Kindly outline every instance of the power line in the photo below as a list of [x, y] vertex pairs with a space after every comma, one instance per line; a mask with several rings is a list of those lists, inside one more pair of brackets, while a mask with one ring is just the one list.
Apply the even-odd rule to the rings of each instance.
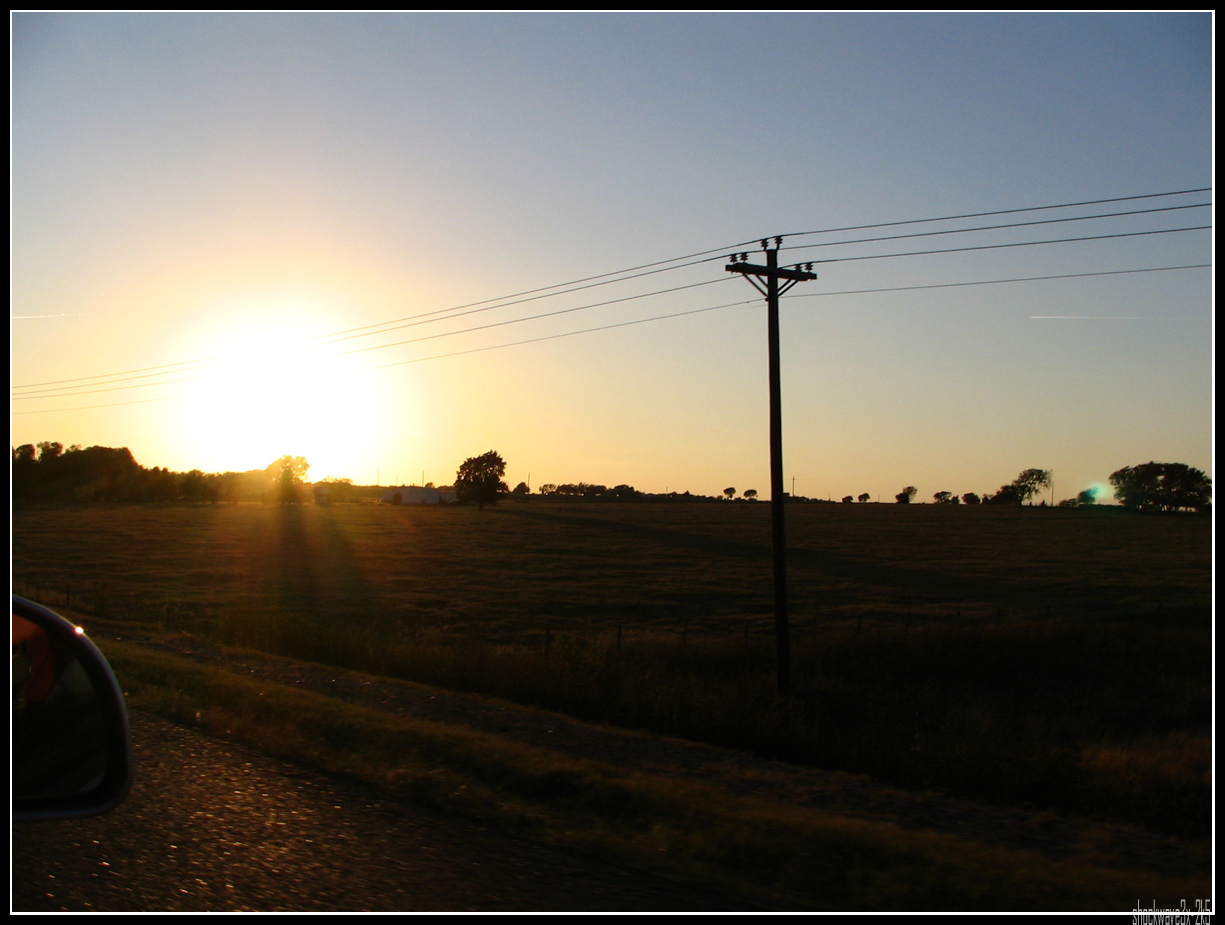
[[[336, 342], [354, 337], [375, 335], [427, 322], [423, 319], [440, 320], [498, 308], [638, 278], [656, 273], [698, 265], [720, 259], [727, 251], [753, 244], [754, 240], [654, 262], [489, 299], [307, 338], [304, 342]], [[1191, 194], [1211, 191], [1211, 187], [1028, 207], [860, 225], [792, 233], [792, 237], [889, 227], [1057, 209]], [[185, 372], [207, 367], [225, 359], [224, 355], [207, 357], [117, 372], [13, 386], [12, 390], [22, 390], [96, 380], [107, 380], [94, 384], [103, 385], [127, 381], [133, 378], [150, 378], [172, 371]], [[820, 262], [850, 261], [895, 256], [912, 256], [980, 249], [1119, 237], [1124, 235], [1108, 235], [1042, 242], [1033, 242], [925, 251], [900, 254], [831, 258]], [[857, 242], [829, 242], [822, 244], [792, 246], [784, 249], [798, 249]], [[1084, 216], [1058, 219], [1051, 221], [1077, 221], [1109, 216]], [[924, 233], [929, 234], [958, 233], [983, 228]], [[1121, 213], [1116, 215], [1137, 214], [1158, 209]], [[989, 226], [1001, 228], [1040, 222], [1011, 225]], [[1199, 204], [1170, 208], [1195, 208]], [[1135, 232], [1134, 234], [1169, 233], [1165, 232]], [[654, 293], [649, 293], [634, 298], [644, 298]], [[893, 238], [908, 237], [912, 235], [900, 235]], [[1200, 229], [1170, 229], [1174, 231]]]
[[348, 355], [409, 344], [461, 334], [567, 314], [648, 297], [725, 282], [724, 277], [671, 288], [641, 295], [631, 296], [529, 316], [510, 319], [453, 331], [444, 332], [392, 343], [375, 345], [344, 352], [339, 355]]
[[[814, 263], [825, 263], [846, 262], [910, 256], [918, 256], [981, 250], [1078, 242], [1175, 233], [1187, 231], [1210, 230], [1212, 225], [1165, 229], [1068, 238], [972, 246], [886, 254], [823, 258], [812, 261]], [[822, 245], [807, 245], [794, 248], [800, 249]]]
[[108, 383], [99, 384], [105, 387], [91, 387], [75, 391], [64, 391], [60, 389], [46, 389], [10, 397], [11, 401], [28, 400], [35, 400], [65, 397], [88, 394], [99, 394], [105, 392], [182, 383], [202, 380], [208, 376], [195, 376], [181, 379], [175, 379], [121, 386], [112, 386]]
[[[618, 278], [594, 285], [606, 285], [721, 259], [726, 250], [746, 246], [747, 241], [736, 244], [666, 261], [662, 261], [547, 287], [413, 315], [303, 339], [302, 343], [321, 342], [327, 343], [338, 342], [360, 336], [375, 335], [427, 322], [423, 320], [436, 321], [453, 318], [587, 289], [594, 286], [582, 286], [528, 298], [516, 298], [534, 293], [544, 293], [548, 290], [619, 274]], [[208, 357], [91, 376], [31, 383], [11, 387], [16, 390], [100, 379], [126, 381], [120, 377], [140, 378], [135, 374], [157, 375], [157, 370], [170, 370], [176, 367], [203, 368], [225, 359], [221, 354]], [[708, 254], [720, 255], [704, 260], [698, 260], [631, 276], [621, 275], [636, 270], [703, 256]], [[490, 302], [500, 303], [469, 311], [459, 311]], [[633, 298], [646, 297], [656, 293], [647, 293]], [[353, 334], [358, 331], [367, 331], [367, 334]], [[366, 330], [371, 328], [381, 328], [382, 330]]]
[[[1195, 226], [1186, 228], [1164, 229], [1067, 238], [938, 249], [900, 253], [823, 258], [813, 262], [827, 263], [844, 262], [907, 256], [919, 256], [980, 250], [1043, 245], [1173, 233], [1198, 230], [1208, 230], [1212, 226]], [[515, 324], [674, 292], [712, 284], [719, 280], [710, 280], [596, 303], [474, 326], [469, 328], [347, 351], [340, 355], [346, 355], [411, 344], [423, 341]], [[95, 382], [92, 386], [109, 386], [139, 378], [151, 378], [165, 373], [142, 373], [127, 378], [121, 375], [84, 377], [80, 380], [58, 380], [62, 383], [105, 378], [105, 382]], [[31, 392], [13, 398], [60, 397], [104, 391], [112, 391], [117, 389], [88, 387], [78, 392], [66, 392], [67, 384], [39, 391], [61, 393], [57, 396], [40, 396]], [[212, 361], [201, 361], [194, 367], [188, 363], [168, 364], [168, 372], [170, 367], [188, 367], [177, 371], [183, 372], [215, 365], [219, 359]], [[802, 245], [790, 249], [798, 250], [825, 245]], [[140, 385], [160, 385], [171, 383], [159, 381]], [[33, 389], [32, 385], [13, 387], [17, 389]], [[123, 386], [122, 388], [132, 388], [141, 386]], [[44, 384], [54, 386], [55, 382]], [[175, 382], [190, 380], [171, 380]]]
[[[526, 297], [545, 298], [602, 285], [606, 285], [717, 260], [729, 249], [736, 249], [755, 244], [758, 238], [721, 248], [710, 249], [666, 260], [658, 261], [507, 295], [348, 329], [328, 335], [319, 335], [318, 339], [330, 338], [347, 339], [345, 335], [438, 315], [456, 316], [450, 313], [494, 302], [503, 303], [478, 310], [483, 311], [534, 300]], [[863, 225], [795, 233], [783, 237], [789, 237], [971, 218], [1020, 213], [1206, 192], [1212, 188], [1196, 189], [1031, 207]], [[1077, 221], [1200, 207], [1211, 204], [1204, 203], [1037, 221], [896, 236], [904, 237], [951, 233], [1056, 222]], [[888, 238], [870, 238], [863, 241], [884, 240]], [[383, 333], [379, 331], [368, 331], [372, 334]], [[829, 242], [833, 244], [856, 242]]]
[[1049, 205], [953, 215], [946, 216], [850, 226], [812, 231], [795, 232], [782, 237], [794, 237], [817, 234], [835, 233], [940, 221], [949, 221], [972, 218], [980, 218], [1001, 215], [1103, 204], [1118, 202], [1193, 194], [1213, 191], [1211, 187], [1184, 190], [1064, 203]]
[[43, 409], [19, 412], [9, 412], [13, 415], [44, 414], [66, 412], [70, 411], [89, 410], [112, 407], [116, 407], [171, 400], [178, 400], [184, 396], [166, 396], [157, 398], [143, 399], [99, 405], [74, 407], [70, 408]]
[[380, 369], [464, 355], [564, 338], [583, 334], [603, 331], [714, 311], [732, 307], [751, 305], [757, 303], [756, 299], [742, 301], [696, 309], [605, 325], [574, 331], [542, 336], [504, 344], [491, 345], [422, 358], [418, 358], [381, 365], [373, 368]]
[[[32, 389], [39, 387], [81, 382], [98, 379], [114, 381], [127, 381], [127, 378], [146, 378], [150, 376], [191, 371], [198, 368], [206, 368], [225, 358], [220, 356], [140, 368], [112, 373], [42, 382], [16, 386], [11, 386], [11, 390]], [[99, 385], [107, 384], [107, 382], [95, 383]], [[185, 367], [177, 370], [176, 367]]]
[[912, 238], [965, 233], [1060, 223], [1075, 222], [1181, 210], [1195, 208], [1210, 207], [1212, 203], [1195, 203], [1184, 205], [1081, 216], [1071, 216], [1022, 222], [1014, 222], [992, 225], [973, 226], [966, 228], [945, 229], [933, 231], [913, 232], [904, 234], [880, 236], [784, 247], [781, 250], [791, 250], [810, 249], [816, 247], [832, 247], [850, 244], [871, 243]]
[[[1015, 283], [1183, 270], [1212, 267], [1211, 263], [1172, 266], [1033, 276], [985, 280], [848, 290], [790, 295], [788, 299], [868, 294]], [[755, 304], [755, 299], [665, 314], [537, 337], [383, 364], [370, 369], [382, 369], [536, 343], [710, 312], [727, 308]], [[167, 399], [148, 399], [66, 409], [46, 409], [46, 413], [112, 407]], [[57, 398], [96, 394], [102, 390], [67, 392], [49, 396], [34, 396], [40, 398]], [[499, 325], [489, 325], [454, 333], [465, 333]], [[131, 387], [170, 384], [172, 382], [160, 382]], [[41, 411], [13, 412], [19, 414], [45, 413]], [[189, 379], [174, 382], [193, 381]]]
[[[342, 352], [332, 356], [344, 356], [450, 336], [571, 313], [725, 282], [724, 277], [699, 282], [580, 306], [527, 316], [396, 342], [376, 345]], [[144, 373], [123, 378], [117, 375], [104, 382], [96, 382], [84, 387], [79, 391], [67, 391], [72, 385], [62, 385], [14, 396], [13, 400], [46, 397], [65, 397], [69, 395], [90, 394], [106, 391], [162, 385], [196, 380], [204, 377], [141, 383], [113, 388], [102, 388], [137, 379], [145, 379], [166, 373]], [[215, 366], [218, 362], [212, 362], [176, 371], [187, 371]], [[70, 382], [78, 380], [61, 380], [61, 382]], [[59, 393], [52, 395], [42, 393]]]
[[[543, 336], [509, 343], [492, 345], [444, 354], [418, 358], [381, 365], [373, 368], [381, 369], [529, 344], [665, 320], [739, 306], [757, 304], [758, 299], [743, 301], [632, 320], [573, 331]], [[790, 299], [842, 295], [863, 294], [1012, 283], [1048, 280], [1168, 271], [1212, 267], [1211, 263], [1189, 265], [1041, 276], [871, 289], [853, 290], [785, 296]]]
[[[407, 327], [469, 315], [612, 284], [722, 259], [722, 255], [729, 248], [724, 248], [717, 251], [707, 251], [703, 254], [717, 253], [718, 256], [620, 277], [586, 285], [579, 285], [539, 295], [531, 293], [543, 293], [552, 286], [529, 291], [524, 299], [511, 296], [427, 312], [327, 335], [321, 335], [308, 340], [320, 340], [330, 343], [361, 337], [380, 334]], [[485, 302], [496, 302], [499, 304], [485, 305]], [[479, 308], [469, 308], [475, 305], [484, 305]], [[382, 330], [365, 330], [377, 327]], [[362, 330], [366, 333], [351, 333]], [[744, 243], [734, 246], [742, 247]]]
[[[481, 301], [364, 326], [309, 339], [332, 343], [360, 337], [372, 336], [407, 327], [479, 313], [647, 276], [718, 260], [726, 250], [746, 246], [742, 243], [729, 248], [704, 251], [670, 261], [663, 261], [550, 287], [544, 287], [500, 298]], [[968, 233], [978, 231], [1129, 216], [1210, 206], [1210, 202], [1083, 216], [1074, 216], [1050, 219], [905, 234], [781, 248], [787, 250], [804, 247], [829, 246], [948, 234]], [[628, 275], [633, 271], [657, 266], [662, 267]], [[686, 263], [677, 262], [696, 257], [704, 258]], [[1057, 208], [1061, 206], [1047, 206], [1034, 209]], [[926, 219], [917, 221], [937, 221], [942, 219]], [[674, 262], [676, 266], [660, 266]], [[721, 256], [706, 257], [713, 253]], [[1030, 209], [1009, 211], [1035, 211]], [[587, 283], [601, 279], [605, 281]], [[618, 279], [604, 279], [614, 276]]]
[[1205, 263], [1175, 266], [1051, 275], [951, 283], [836, 291], [798, 294], [785, 297], [790, 299], [857, 294], [869, 294], [984, 285], [1063, 279], [1157, 272], [1202, 268], [1209, 268], [1213, 264]]

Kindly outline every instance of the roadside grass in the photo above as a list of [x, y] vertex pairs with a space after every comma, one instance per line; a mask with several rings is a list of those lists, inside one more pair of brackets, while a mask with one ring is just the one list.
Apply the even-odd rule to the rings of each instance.
[[816, 766], [865, 773], [902, 786], [1104, 816], [1198, 838], [1211, 826], [1211, 521], [1197, 516], [1147, 517], [1120, 511], [913, 505], [793, 505], [788, 512], [794, 633], [794, 696], [781, 702], [774, 693], [768, 505], [714, 504], [509, 505], [495, 510], [396, 507], [122, 506], [15, 511], [12, 524], [15, 587], [53, 606], [63, 603], [141, 627], [193, 633], [216, 642], [511, 700], [595, 720], [674, 735]]
[[1126, 910], [1140, 895], [1173, 905], [1175, 897], [1206, 894], [1207, 884], [1193, 878], [1164, 878], [1147, 872], [1106, 870], [1086, 864], [1051, 861], [1035, 853], [999, 849], [960, 837], [910, 831], [891, 824], [849, 819], [824, 812], [734, 795], [720, 788], [575, 760], [470, 729], [398, 716], [299, 689], [252, 679], [129, 643], [111, 641], [106, 648], [133, 706], [373, 785], [398, 796], [483, 818], [531, 835], [607, 854], [654, 869], [662, 868], [730, 888], [769, 908], [822, 910]]

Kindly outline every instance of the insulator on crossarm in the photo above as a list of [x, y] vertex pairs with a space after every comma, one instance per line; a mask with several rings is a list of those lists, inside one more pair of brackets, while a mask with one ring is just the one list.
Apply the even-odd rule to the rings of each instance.
[[783, 237], [779, 236], [774, 238], [775, 248], [777, 249], [781, 247], [782, 239]]

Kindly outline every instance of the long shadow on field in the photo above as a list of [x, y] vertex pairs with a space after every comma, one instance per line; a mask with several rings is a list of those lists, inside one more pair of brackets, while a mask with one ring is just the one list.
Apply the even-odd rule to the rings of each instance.
[[371, 608], [373, 590], [364, 576], [350, 543], [329, 511], [304, 508], [298, 505], [283, 505], [277, 513], [276, 545], [273, 557], [275, 584], [281, 605], [285, 611], [316, 618], [367, 611]]
[[[941, 573], [796, 547], [789, 544], [787, 551], [788, 570], [793, 574], [804, 571], [832, 579], [848, 580], [866, 587], [892, 590], [900, 597], [933, 601], [976, 601], [997, 604], [1042, 600], [1055, 596], [1067, 600], [1086, 593], [1086, 589], [1040, 586], [1020, 580], [1012, 582], [951, 573]], [[574, 514], [565, 514], [508, 508], [497, 510], [500, 514], [635, 536], [661, 544], [730, 558], [771, 560], [771, 545], [708, 535], [695, 534], [653, 525]], [[1100, 589], [1088, 589], [1091, 595]]]

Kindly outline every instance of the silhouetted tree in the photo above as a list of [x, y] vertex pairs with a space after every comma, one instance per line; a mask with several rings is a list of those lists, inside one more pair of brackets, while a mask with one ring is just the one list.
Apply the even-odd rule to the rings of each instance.
[[1095, 504], [1099, 490], [1093, 486], [1078, 493], [1076, 500], [1076, 506], [1091, 506]]
[[917, 492], [916, 486], [908, 486], [895, 496], [895, 501], [900, 504], [910, 504]]
[[1115, 497], [1124, 506], [1135, 509], [1169, 511], [1187, 509], [1206, 511], [1211, 509], [1211, 479], [1201, 470], [1179, 463], [1160, 463], [1151, 462], [1133, 467], [1125, 467], [1111, 474], [1109, 480], [1115, 490]]
[[507, 492], [507, 484], [502, 480], [505, 470], [505, 462], [497, 452], [490, 450], [484, 454], [465, 460], [458, 469], [455, 484], [456, 496], [461, 503], [476, 502], [480, 510], [485, 504], [496, 505], [500, 492]]
[[[354, 487], [351, 480], [347, 478], [328, 477], [323, 479], [320, 485], [326, 486], [329, 503], [339, 503], [352, 502], [354, 495]], [[433, 487], [431, 484], [425, 487]]]
[[976, 493], [971, 492], [963, 495], [962, 500], [963, 503], [969, 505], [976, 505], [980, 503], [981, 499]]
[[1011, 504], [1020, 505], [1022, 502], [1022, 498], [1015, 484], [1002, 485], [997, 492], [984, 500], [984, 503], [993, 504]]
[[[158, 501], [162, 502], [175, 500], [185, 496], [180, 487], [180, 477], [165, 468], [156, 467], [145, 472], [139, 488], [124, 500]], [[198, 485], [203, 488], [203, 478]], [[203, 475], [197, 471], [197, 475]]]
[[1016, 489], [1022, 503], [1031, 502], [1034, 495], [1043, 489], [1049, 489], [1052, 485], [1052, 476], [1051, 471], [1033, 468], [1022, 471], [1012, 484]]
[[728, 487], [723, 490], [723, 494], [730, 500], [733, 498], [736, 493], [736, 489], [733, 487]]
[[861, 503], [867, 503], [870, 499], [870, 494], [865, 492], [858, 496], [858, 501]]
[[204, 473], [197, 469], [194, 469], [180, 477], [178, 487], [179, 494], [187, 501], [198, 502], [207, 500], [207, 493], [208, 487]]
[[38, 458], [40, 463], [48, 462], [56, 459], [62, 455], [63, 451], [63, 447], [61, 443], [48, 441], [38, 443], [37, 445], [39, 452]]
[[1043, 488], [1049, 488], [1052, 483], [1051, 473], [1047, 470], [1035, 469], [1028, 469], [1021, 472], [1013, 482], [1003, 486], [990, 498], [986, 499], [986, 503], [999, 504], [1023, 504], [1031, 500], [1036, 493]]
[[934, 501], [938, 504], [956, 504], [960, 503], [960, 499], [958, 497], [947, 491], [943, 491], [933, 494]]
[[283, 504], [300, 502], [300, 488], [310, 467], [304, 457], [286, 455], [270, 464], [265, 471], [272, 479], [276, 499]]
[[744, 497], [749, 500], [756, 500], [758, 496], [757, 490], [753, 489], [748, 489], [743, 492]]
[[842, 497], [842, 503], [848, 504], [853, 503], [854, 499], [851, 495]]

